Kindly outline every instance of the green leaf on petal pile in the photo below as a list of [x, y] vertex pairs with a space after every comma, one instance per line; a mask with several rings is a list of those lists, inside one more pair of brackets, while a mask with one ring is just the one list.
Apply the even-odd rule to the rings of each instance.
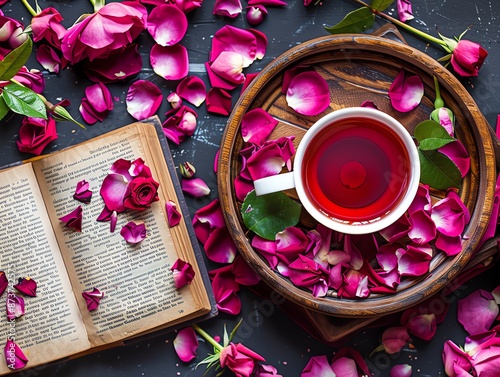
[[244, 224], [247, 228], [263, 238], [270, 240], [275, 240], [276, 234], [291, 226], [295, 226], [299, 221], [301, 209], [301, 205], [288, 197], [288, 196], [281, 192], [274, 193], [260, 196], [256, 196], [254, 189], [246, 197], [242, 205], [241, 212]]
[[5, 56], [5, 58], [0, 61], [0, 80], [5, 81], [9, 80], [16, 75], [19, 71], [26, 63], [32, 51], [32, 42], [31, 38], [27, 38], [25, 42]]
[[462, 181], [461, 172], [453, 161], [448, 157], [436, 150], [456, 140], [455, 138], [451, 137], [443, 126], [432, 120], [426, 120], [417, 125], [414, 131], [414, 136], [418, 142], [418, 149], [421, 168], [420, 182], [439, 190], [445, 190], [449, 188], [460, 188]]
[[46, 109], [45, 105], [38, 95], [38, 94], [30, 89], [20, 85], [12, 83], [3, 88], [3, 91], [1, 95], [8, 107], [14, 112], [23, 115], [38, 118], [47, 119]]

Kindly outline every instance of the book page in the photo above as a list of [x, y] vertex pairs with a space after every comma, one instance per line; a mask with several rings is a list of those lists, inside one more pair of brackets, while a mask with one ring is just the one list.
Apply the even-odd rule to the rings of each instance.
[[[149, 210], [138, 212], [129, 210], [119, 214], [115, 232], [110, 232], [110, 223], [95, 221], [105, 206], [99, 192], [101, 185], [112, 164], [119, 158], [131, 160], [142, 158], [151, 169], [153, 178], [158, 181], [160, 177], [169, 173], [161, 155], [153, 155], [152, 150], [147, 143], [148, 138], [139, 126], [131, 125], [36, 162], [35, 169], [67, 268], [92, 344], [99, 345], [123, 339], [154, 328], [181, 321], [186, 316], [199, 311], [204, 304], [200, 302], [193, 288], [198, 284], [192, 284], [178, 290], [174, 287], [171, 266], [177, 259], [182, 248], [174, 243], [172, 232], [167, 223], [165, 210], [166, 196], [164, 181], [160, 182], [159, 193], [160, 201], [154, 202]], [[131, 220], [144, 221], [148, 236], [140, 244], [133, 246], [127, 243], [120, 234], [121, 228]], [[83, 210], [82, 232], [71, 230], [57, 219], [74, 210], [80, 204]], [[89, 312], [81, 295], [82, 291], [89, 291], [96, 287], [105, 294], [97, 310]], [[82, 204], [72, 198], [77, 184], [81, 179], [89, 182], [93, 195], [90, 204]], [[155, 132], [153, 125], [148, 125]]]
[[[31, 164], [25, 164], [0, 172], [0, 241], [2, 250], [0, 256], [0, 268], [6, 275], [9, 281], [9, 286], [2, 296], [2, 316], [0, 322], [0, 338], [3, 342], [12, 337], [29, 359], [28, 366], [33, 366], [71, 355], [86, 349], [90, 346], [79, 312], [56, 240], [50, 224]], [[25, 302], [25, 315], [13, 321], [8, 321], [5, 314], [5, 301], [14, 294], [23, 297]], [[30, 277], [37, 282], [37, 297], [29, 297], [17, 292], [13, 285], [17, 283], [19, 277]], [[5, 358], [0, 357], [0, 370], [1, 374], [9, 372]]]

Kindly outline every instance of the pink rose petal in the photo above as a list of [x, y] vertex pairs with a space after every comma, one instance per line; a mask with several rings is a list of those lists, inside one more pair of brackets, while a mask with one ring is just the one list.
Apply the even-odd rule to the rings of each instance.
[[189, 71], [189, 59], [187, 49], [183, 46], [179, 44], [171, 46], [161, 46], [156, 44], [151, 48], [150, 59], [151, 65], [155, 73], [167, 80], [178, 80], [187, 76]]
[[431, 313], [432, 314], [424, 314], [416, 315], [410, 318], [407, 323], [408, 332], [417, 337], [421, 339], [429, 341], [433, 338], [436, 332], [437, 328], [436, 318], [435, 314]]
[[464, 327], [467, 332], [472, 335], [488, 331], [499, 314], [499, 307], [491, 293], [481, 289], [480, 289], [473, 292], [466, 297], [458, 301], [458, 320]]
[[176, 93], [183, 99], [189, 102], [198, 107], [205, 101], [206, 97], [206, 88], [205, 84], [202, 79], [197, 76], [187, 76], [179, 82], [176, 89]]
[[177, 259], [174, 263], [170, 269], [173, 273], [174, 284], [177, 289], [179, 289], [190, 283], [194, 278], [195, 272], [191, 264], [182, 260], [183, 259]]
[[256, 108], [249, 111], [243, 115], [241, 123], [241, 133], [244, 141], [253, 143], [259, 146], [261, 146], [267, 139], [278, 123], [279, 122], [266, 111], [261, 108]]
[[304, 115], [315, 115], [319, 114], [328, 108], [330, 104], [330, 94], [328, 85], [325, 79], [315, 71], [308, 71], [300, 73], [292, 79], [286, 93], [286, 100], [288, 105], [298, 113]]
[[36, 54], [36, 59], [47, 71], [58, 74], [60, 70], [62, 65], [61, 58], [51, 46], [45, 44], [38, 47]]
[[208, 112], [211, 113], [226, 116], [230, 114], [232, 107], [232, 97], [230, 93], [221, 88], [213, 87], [208, 92], [206, 100], [206, 107]]
[[180, 359], [184, 362], [188, 362], [196, 358], [197, 354], [196, 352], [199, 344], [194, 328], [187, 327], [180, 330], [173, 341], [173, 345], [176, 353]]
[[214, 5], [213, 12], [214, 15], [223, 16], [231, 18], [236, 18], [242, 11], [242, 6], [240, 0], [216, 0]]
[[233, 52], [241, 55], [243, 60], [243, 68], [248, 67], [256, 59], [257, 49], [257, 41], [255, 36], [252, 32], [229, 25], [226, 25], [216, 32], [212, 41], [212, 47], [209, 61], [212, 62], [224, 51]]
[[408, 334], [406, 327], [390, 327], [383, 331], [381, 340], [383, 346], [385, 350], [388, 354], [394, 354], [398, 352], [410, 341], [410, 337]]
[[129, 244], [134, 245], [138, 244], [143, 241], [146, 237], [147, 233], [145, 225], [143, 222], [137, 222], [131, 221], [124, 225], [121, 230], [120, 234]]
[[188, 23], [185, 13], [175, 5], [169, 4], [168, 3], [155, 6], [148, 15], [147, 24], [147, 30], [159, 46], [172, 46], [180, 42], [184, 37], [187, 31]]
[[131, 116], [138, 120], [143, 120], [155, 114], [161, 104], [163, 97], [160, 89], [156, 85], [149, 81], [145, 80], [138, 80], [129, 87], [126, 98], [127, 110]]
[[200, 178], [195, 178], [187, 179], [183, 178], [181, 181], [181, 187], [183, 192], [190, 195], [194, 197], [201, 197], [209, 195], [211, 191], [207, 184]]
[[424, 93], [424, 88], [422, 80], [419, 76], [409, 74], [406, 70], [402, 69], [398, 74], [389, 89], [388, 94], [390, 98], [392, 106], [398, 111], [403, 112], [408, 112], [410, 111], [420, 104], [422, 98]]
[[359, 375], [356, 363], [353, 359], [346, 357], [341, 357], [332, 362], [331, 367], [334, 372], [337, 376], [352, 377], [358, 377]]
[[330, 365], [326, 356], [327, 355], [321, 355], [319, 356], [312, 356], [302, 371], [299, 377], [335, 377], [337, 376]]
[[82, 180], [77, 183], [74, 195], [73, 196], [74, 199], [80, 201], [84, 203], [90, 203], [93, 192], [90, 189], [90, 185], [86, 180]]
[[210, 65], [211, 70], [219, 77], [231, 83], [236, 84], [240, 84], [244, 82], [245, 76], [242, 71], [244, 62], [243, 57], [240, 53], [231, 51], [222, 51], [217, 57]]
[[5, 361], [8, 368], [14, 370], [18, 370], [24, 368], [28, 362], [28, 359], [23, 352], [19, 346], [12, 340], [8, 339], [4, 348]]
[[393, 366], [390, 371], [389, 377], [411, 377], [412, 375], [412, 366], [408, 364], [399, 364]]
[[58, 219], [62, 222], [64, 222], [67, 227], [76, 231], [81, 232], [82, 224], [82, 215], [83, 211], [81, 206], [78, 206], [78, 207], [68, 214], [61, 217]]
[[182, 214], [177, 210], [177, 207], [175, 202], [171, 200], [168, 200], [166, 204], [167, 219], [169, 227], [173, 227], [179, 224], [182, 218]]
[[25, 303], [23, 298], [12, 293], [8, 293], [6, 300], [6, 312], [8, 321], [12, 321], [19, 318], [25, 314]]
[[253, 26], [256, 26], [262, 23], [265, 17], [268, 13], [267, 9], [262, 5], [258, 4], [260, 5], [247, 6], [246, 9], [246, 19], [249, 24]]
[[93, 311], [97, 309], [99, 305], [101, 300], [104, 296], [104, 292], [102, 292], [98, 289], [94, 287], [92, 291], [88, 291], [82, 292], [82, 296], [85, 300], [87, 307], [88, 311]]
[[410, 0], [397, 0], [397, 10], [399, 19], [401, 22], [405, 22], [414, 18], [412, 11], [412, 5]]

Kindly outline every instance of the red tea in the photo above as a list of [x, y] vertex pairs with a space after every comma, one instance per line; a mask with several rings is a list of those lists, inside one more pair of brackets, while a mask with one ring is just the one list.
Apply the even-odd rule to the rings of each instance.
[[316, 208], [330, 218], [346, 223], [367, 222], [383, 217], [396, 207], [406, 192], [410, 181], [410, 163], [408, 154], [403, 143], [394, 131], [376, 120], [361, 117], [339, 120], [325, 127], [314, 136], [305, 152], [302, 167], [302, 178], [304, 182], [304, 188], [310, 200]]

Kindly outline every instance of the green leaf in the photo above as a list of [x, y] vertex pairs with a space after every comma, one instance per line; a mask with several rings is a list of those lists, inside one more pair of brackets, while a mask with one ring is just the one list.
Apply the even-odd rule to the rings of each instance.
[[0, 119], [2, 119], [7, 115], [10, 110], [10, 109], [5, 102], [2, 95], [0, 95]]
[[388, 8], [393, 2], [393, 0], [373, 0], [370, 5], [372, 8], [378, 11], [382, 11]]
[[243, 203], [241, 210], [243, 221], [247, 228], [263, 238], [270, 240], [275, 240], [276, 234], [291, 226], [295, 226], [299, 220], [301, 209], [301, 205], [288, 197], [288, 196], [281, 192], [274, 193], [260, 196], [256, 196], [254, 189], [246, 197]]
[[441, 153], [436, 151], [423, 151], [419, 149], [419, 154], [421, 169], [420, 182], [428, 185], [435, 189], [441, 190], [445, 190], [449, 188], [460, 188], [462, 181], [461, 173], [456, 165], [448, 157]]
[[419, 143], [419, 149], [424, 150], [436, 150], [451, 142], [456, 140], [455, 138], [451, 137], [444, 127], [436, 121], [432, 120], [427, 120], [418, 124], [415, 128], [414, 132], [414, 136]]
[[17, 84], [10, 84], [3, 88], [2, 96], [7, 106], [16, 113], [27, 116], [38, 118], [47, 119], [46, 108], [43, 102], [35, 92], [28, 88]]
[[0, 63], [0, 80], [6, 81], [11, 79], [14, 75], [18, 73], [21, 67], [25, 65], [32, 51], [32, 42], [31, 38], [27, 38], [25, 42], [5, 56], [5, 57]]
[[344, 17], [344, 19], [337, 24], [332, 26], [325, 26], [325, 30], [332, 34], [351, 33], [361, 33], [372, 26], [373, 26], [375, 20], [375, 16], [369, 8], [363, 7], [349, 13]]

